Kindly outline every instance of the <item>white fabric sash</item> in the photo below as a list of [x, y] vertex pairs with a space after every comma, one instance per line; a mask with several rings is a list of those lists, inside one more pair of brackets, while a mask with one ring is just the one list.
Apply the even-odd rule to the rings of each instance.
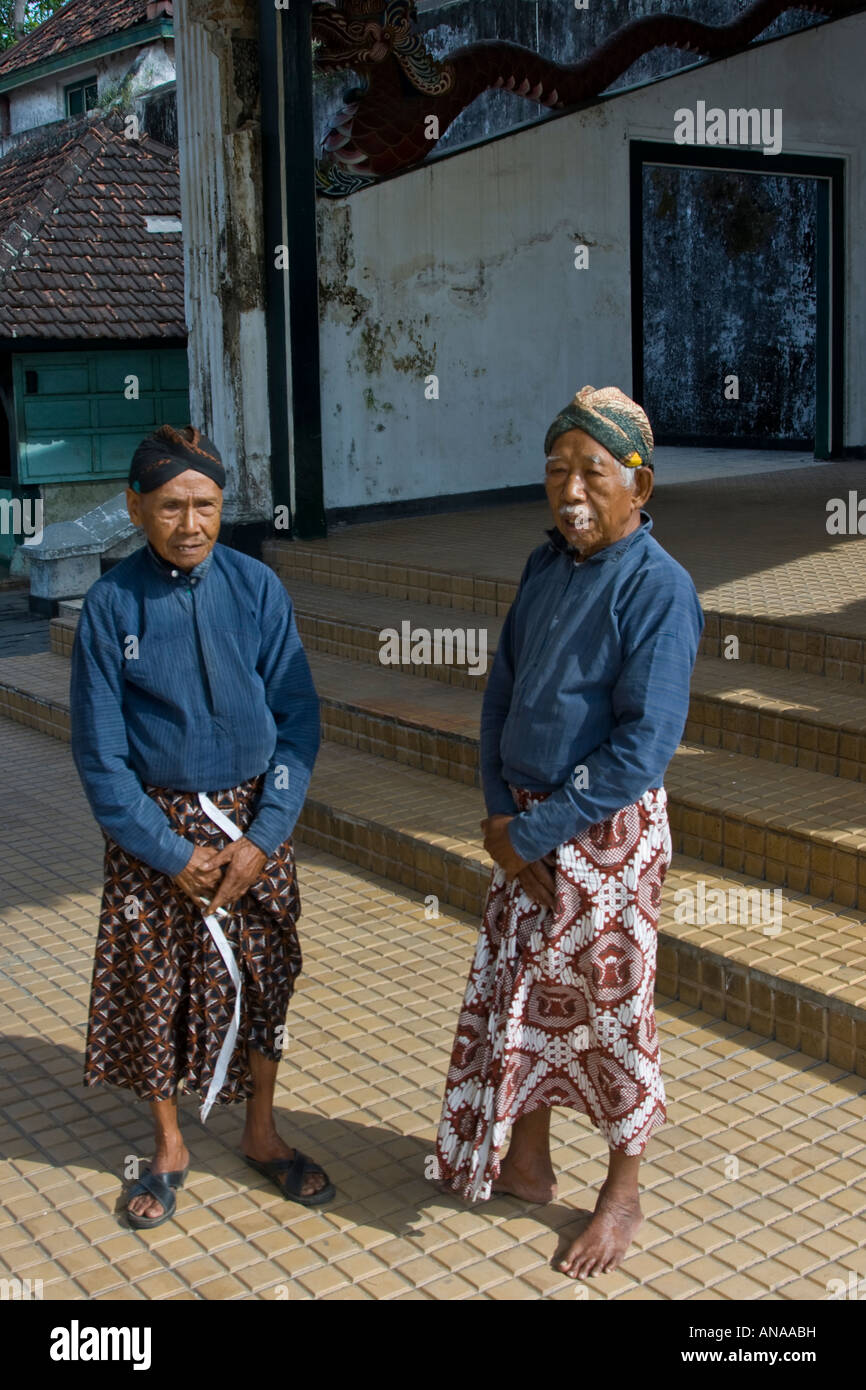
[[[219, 908], [216, 914], [208, 914], [204, 916], [205, 923], [230, 975], [235, 992], [234, 1011], [221, 1047], [212, 1079], [200, 1111], [200, 1120], [204, 1123], [217, 1096], [224, 1085], [228, 1068], [234, 1050], [239, 1030], [242, 998], [240, 971], [235, 956], [218, 920], [219, 916], [228, 917], [226, 908]], [[231, 840], [238, 840], [243, 834], [204, 793], [198, 792], [198, 799], [203, 811]]]

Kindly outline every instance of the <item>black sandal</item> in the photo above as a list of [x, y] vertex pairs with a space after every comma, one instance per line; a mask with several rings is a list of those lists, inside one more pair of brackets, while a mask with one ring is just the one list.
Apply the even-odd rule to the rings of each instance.
[[[296, 1149], [294, 1158], [269, 1161], [258, 1161], [243, 1153], [244, 1161], [259, 1173], [272, 1181], [286, 1200], [292, 1200], [308, 1207], [320, 1206], [334, 1198], [336, 1189], [320, 1166]], [[308, 1175], [322, 1173], [326, 1184], [317, 1192], [304, 1194], [302, 1188]]]
[[[183, 1170], [164, 1173], [154, 1173], [149, 1167], [132, 1187], [127, 1195], [125, 1210], [127, 1220], [133, 1229], [153, 1229], [173, 1217], [176, 1211], [176, 1202], [175, 1191], [183, 1187], [186, 1176], [189, 1170], [188, 1166]], [[129, 1211], [129, 1202], [139, 1195], [147, 1195], [160, 1202], [164, 1208], [163, 1214], [155, 1217], [146, 1217]]]

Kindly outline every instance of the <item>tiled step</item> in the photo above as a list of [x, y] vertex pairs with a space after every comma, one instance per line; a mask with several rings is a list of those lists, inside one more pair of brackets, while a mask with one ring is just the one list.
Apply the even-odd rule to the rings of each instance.
[[489, 872], [489, 862], [481, 844], [479, 825], [485, 813], [480, 791], [360, 752], [327, 744], [322, 745], [301, 821], [304, 839], [425, 893], [432, 893], [455, 906], [476, 912]]
[[[787, 670], [748, 661], [700, 656], [695, 669], [686, 740], [857, 781], [866, 781], [866, 696], [852, 682], [799, 672], [794, 679]], [[358, 664], [354, 667], [336, 665], [327, 692], [333, 708], [352, 704], [342, 696], [360, 685], [381, 714], [377, 729], [366, 729], [358, 718], [347, 722], [363, 737], [355, 745], [389, 756], [385, 725], [403, 710], [432, 703], [438, 715], [435, 720], [420, 716], [418, 722], [437, 732], [430, 738], [451, 730], [452, 699], [461, 718], [480, 706], [453, 693], [455, 685], [478, 691], [486, 681], [453, 667], [383, 667], [379, 661], [381, 627], [405, 620], [431, 627], [453, 624], [454, 613], [371, 596], [322, 591], [322, 587], [297, 581], [292, 586], [302, 632], [311, 657], [318, 654]], [[51, 651], [69, 654], [77, 614], [66, 604], [51, 625]], [[444, 697], [413, 694], [399, 675], [432, 678], [451, 685], [452, 693]], [[466, 754], [455, 754], [453, 737], [448, 746], [425, 747], [419, 765], [434, 771], [430, 758], [437, 757], [465, 768]], [[328, 719], [331, 737], [348, 742], [339, 714]], [[486, 620], [491, 663], [497, 620]], [[372, 668], [366, 677], [358, 670], [362, 662]], [[371, 706], [366, 723], [378, 722]], [[347, 677], [341, 692], [338, 677], [341, 672]], [[414, 762], [413, 758], [398, 753], [399, 761]], [[402, 734], [397, 746], [406, 746]]]
[[[666, 772], [675, 847], [696, 858], [823, 898], [866, 909], [866, 807], [861, 790], [851, 780], [770, 761], [768, 743], [778, 728], [763, 727], [766, 757], [758, 759], [714, 747], [683, 744]], [[323, 698], [323, 719], [327, 740], [472, 785], [478, 785], [477, 758], [480, 694], [467, 691], [441, 692], [436, 684], [371, 671], [357, 683], [342, 662], [312, 654], [316, 682]], [[712, 675], [702, 661], [699, 679], [711, 688]], [[785, 734], [797, 729], [796, 719], [778, 720]], [[836, 747], [847, 748], [845, 730], [835, 729]], [[763, 696], [769, 700], [770, 681], [763, 679]]]
[[355, 593], [363, 593], [439, 607], [465, 609], [491, 616], [506, 614], [515, 594], [522, 563], [517, 563], [515, 580], [491, 579], [412, 564], [405, 560], [374, 560], [339, 553], [338, 546], [276, 539], [265, 542], [262, 549], [262, 559], [273, 568], [293, 594], [296, 583], [313, 583]]
[[[861, 915], [790, 890], [779, 890], [782, 928], [776, 935], [736, 922], [744, 911], [741, 889], [767, 894], [763, 905], [776, 904], [765, 881], [677, 856], [667, 882], [659, 967], [659, 987], [707, 1010], [851, 1068], [857, 1028], [866, 1020], [866, 927]], [[415, 890], [477, 913], [490, 872], [481, 844], [479, 823], [484, 814], [481, 793], [476, 788], [326, 741], [321, 750], [298, 836]], [[0, 711], [46, 732], [68, 740], [68, 660], [48, 653], [0, 662]], [[691, 786], [689, 806], [681, 806], [674, 786], [680, 765], [696, 759], [726, 759], [728, 769], [764, 767], [755, 760], [687, 747], [675, 761], [668, 776], [673, 834], [689, 845], [697, 832], [676, 829], [680, 816], [712, 814], [694, 810], [701, 793]], [[732, 818], [722, 823], [722, 851], [727, 860], [764, 864], [756, 849], [734, 853], [739, 829], [745, 842], [755, 829], [766, 835], [765, 849], [777, 849], [769, 829]], [[692, 903], [719, 904], [713, 890], [729, 905], [727, 926], [679, 923], [677, 891], [693, 893]], [[708, 852], [718, 855], [720, 840], [710, 838], [710, 824], [701, 825]], [[320, 667], [317, 675], [326, 708], [328, 676]], [[455, 726], [469, 714], [452, 715], [452, 735], [471, 743]], [[359, 687], [352, 694], [357, 710], [370, 693]], [[459, 701], [471, 699], [471, 692], [449, 691]], [[432, 683], [412, 681], [413, 688], [426, 691]], [[831, 778], [801, 773], [832, 784]], [[825, 845], [809, 846], [815, 856]], [[314, 663], [331, 661], [314, 655]]]
[[312, 650], [308, 654], [321, 705], [323, 736], [330, 742], [350, 747], [470, 785], [479, 785], [478, 760], [478, 736], [482, 693], [461, 687], [418, 678], [370, 664], [358, 663]]
[[62, 601], [58, 606], [58, 613], [51, 621], [49, 629], [49, 642], [50, 650], [58, 655], [70, 657], [71, 653], [75, 631], [84, 599]]
[[[391, 559], [370, 560], [363, 552], [363, 527], [353, 528], [344, 536], [336, 534], [326, 542], [311, 543], [271, 540], [263, 548], [263, 557], [291, 589], [296, 581], [452, 607], [505, 616], [514, 597], [523, 560], [543, 535], [539, 511], [539, 525], [526, 530], [526, 549], [516, 552], [518, 560], [489, 566], [484, 578], [460, 571], [471, 553], [464, 544], [454, 548], [453, 572]], [[738, 638], [739, 660], [859, 684], [866, 682], [866, 641], [835, 615], [821, 622], [812, 615], [784, 618], [755, 617], [745, 613], [718, 611], [711, 595], [705, 607], [706, 625], [700, 652], [709, 657], [724, 657], [729, 637]], [[502, 577], [503, 569], [513, 569], [513, 578]]]
[[78, 620], [77, 615], [58, 615], [51, 620], [49, 628], [49, 639], [50, 651], [55, 654], [67, 658], [71, 656], [75, 632]]
[[[481, 695], [471, 690], [418, 678], [310, 650], [309, 658], [320, 700], [324, 737], [330, 741], [353, 747], [471, 785], [478, 785], [478, 734]], [[0, 713], [60, 738], [69, 737], [69, 691], [70, 669], [68, 654], [60, 655], [56, 648], [47, 653], [0, 658]]]
[[[675, 848], [706, 863], [749, 874], [772, 883], [866, 910], [866, 802], [858, 785], [849, 780], [710, 747], [683, 744], [665, 774]], [[429, 694], [430, 682], [421, 683], [410, 721], [382, 712], [382, 697], [372, 684], [331, 705], [332, 692], [339, 692], [345, 678], [336, 666], [327, 674], [317, 667], [316, 678], [323, 695], [323, 720], [329, 741], [477, 786], [478, 696], [474, 715], [464, 691], [462, 708], [454, 713], [458, 727], [446, 727]], [[403, 696], [393, 691], [396, 706]]]
[[[860, 788], [848, 779], [712, 747], [684, 743], [666, 773], [674, 847], [695, 858], [847, 905], [866, 909], [866, 805]], [[313, 655], [315, 677], [323, 699], [323, 721], [329, 741], [478, 786], [477, 759], [480, 694], [464, 691], [441, 694], [433, 682], [417, 682], [417, 697], [405, 677], [370, 672], [365, 681], [349, 687], [351, 677], [337, 660], [326, 667], [321, 656]], [[453, 696], [455, 708], [445, 711]]]
[[[426, 605], [420, 602], [361, 593], [349, 593], [294, 579], [289, 589], [295, 606], [299, 632], [308, 651], [318, 651], [374, 664], [388, 670], [472, 689], [482, 689], [491, 665], [502, 624], [501, 618], [467, 611], [459, 614], [452, 609]], [[384, 666], [379, 658], [384, 646], [379, 634], [387, 629], [402, 633], [409, 635], [417, 629], [430, 634], [442, 633], [440, 648], [431, 650], [432, 663], [412, 661], [409, 648], [402, 655], [410, 656], [409, 662]], [[463, 633], [463, 652], [455, 642], [446, 633]], [[483, 671], [474, 675], [471, 668], [483, 665]], [[470, 655], [483, 660], [469, 661]], [[474, 638], [469, 638], [467, 630], [474, 632]]]
[[[483, 689], [495, 652], [503, 620], [497, 617], [423, 605], [417, 602], [362, 593], [351, 593], [295, 579], [290, 586], [299, 633], [309, 654], [320, 652], [375, 666], [383, 671], [406, 674], [472, 690]], [[433, 642], [437, 631], [443, 634], [437, 647], [431, 646], [432, 664], [423, 661], [384, 665], [379, 657], [384, 645], [379, 633], [392, 628], [402, 640], [404, 622], [408, 624], [409, 646], [407, 654], [411, 654], [411, 633], [422, 628]], [[67, 656], [71, 653], [78, 614], [64, 611], [51, 620], [49, 639], [52, 652]], [[472, 669], [487, 655], [483, 673], [473, 674]], [[448, 633], [464, 633], [462, 652], [457, 638]], [[470, 640], [466, 629], [472, 629], [476, 635]], [[454, 658], [465, 656], [461, 665]], [[472, 640], [475, 648], [466, 650]]]
[[[804, 894], [781, 890], [762, 904], [772, 909], [754, 925], [742, 921], [745, 903], [758, 907], [758, 899], [743, 896], [744, 891], [768, 891], [765, 883], [733, 872], [713, 872], [700, 862], [676, 856], [666, 881], [660, 930], [659, 988], [722, 1017], [726, 1017], [820, 1057], [866, 1070], [866, 919], [857, 912], [827, 906]], [[435, 912], [441, 900], [473, 913], [480, 911], [491, 865], [483, 850], [479, 825], [484, 813], [480, 792], [352, 750], [324, 745], [297, 832], [302, 840], [407, 886], [424, 898], [418, 914]], [[727, 923], [678, 922], [690, 909], [722, 901], [712, 893], [723, 893]]]
[[61, 655], [54, 651], [0, 658], [0, 714], [53, 736], [68, 741], [70, 733], [69, 695], [70, 663], [67, 655]]
[[856, 781], [866, 781], [866, 694], [851, 682], [798, 672], [794, 677], [789, 671], [764, 665], [699, 656], [692, 681], [689, 716], [684, 735], [686, 740]]
[[[695, 668], [685, 740], [855, 781], [866, 781], [866, 697], [846, 682], [799, 675], [794, 682], [788, 673], [763, 666], [699, 657]], [[344, 659], [311, 652], [310, 657], [325, 705], [322, 716], [330, 739], [462, 780], [475, 782], [475, 757], [466, 747], [467, 738], [477, 746], [482, 692], [449, 688], [443, 691], [439, 682], [408, 685], [407, 678], [386, 668], [351, 666]]]
[[708, 863], [743, 872], [792, 889], [862, 909], [866, 906], [866, 800], [858, 783], [721, 750], [682, 744], [665, 775], [675, 849]]
[[[860, 785], [845, 779], [706, 746], [682, 744], [666, 773], [674, 848], [696, 859], [849, 906], [866, 909], [866, 805]], [[389, 759], [470, 786], [477, 785], [478, 693], [349, 663], [314, 652], [310, 655], [323, 702], [323, 719], [327, 741], [378, 756], [376, 766], [388, 767]], [[68, 664], [53, 654], [0, 661], [0, 687], [6, 686], [6, 709], [14, 718], [30, 710], [26, 720], [49, 732], [60, 732], [63, 724], [52, 722], [50, 691], [58, 709], [68, 709]], [[34, 676], [42, 671], [34, 704], [27, 705], [26, 693]]]
[[749, 615], [720, 613], [712, 609], [705, 609], [706, 624], [700, 650], [706, 656], [724, 657], [730, 637], [737, 637], [739, 659], [797, 673], [805, 673], [856, 684], [866, 682], [866, 640], [849, 632], [832, 632], [832, 617], [824, 629], [813, 616], [793, 617], [785, 621], [754, 618]]

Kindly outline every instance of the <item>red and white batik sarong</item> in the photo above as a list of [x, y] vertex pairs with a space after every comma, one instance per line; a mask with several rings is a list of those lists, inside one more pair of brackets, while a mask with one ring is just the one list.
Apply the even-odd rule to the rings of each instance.
[[[665, 1122], [666, 1112], [653, 1000], [661, 888], [671, 857], [666, 791], [654, 788], [635, 803], [560, 846], [545, 859], [555, 871], [556, 908], [552, 912], [530, 899], [516, 879], [507, 884], [503, 870], [495, 865], [484, 908], [483, 921], [454, 1041], [437, 1141], [438, 1176], [454, 1191], [470, 1199], [485, 1198], [500, 1170], [499, 1151], [514, 1120], [544, 1106], [565, 1106], [588, 1114], [611, 1148], [629, 1155], [641, 1155], [651, 1134]], [[518, 807], [524, 811], [544, 798], [512, 787]]]

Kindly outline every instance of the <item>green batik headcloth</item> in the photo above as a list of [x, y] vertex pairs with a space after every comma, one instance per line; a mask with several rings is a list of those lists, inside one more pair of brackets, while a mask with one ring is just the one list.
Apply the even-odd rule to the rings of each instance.
[[570, 404], [558, 415], [547, 431], [544, 444], [545, 455], [549, 455], [554, 441], [562, 434], [573, 429], [581, 429], [606, 448], [620, 462], [628, 467], [653, 466], [654, 439], [648, 418], [641, 407], [616, 387], [594, 388], [588, 385], [577, 392]]

